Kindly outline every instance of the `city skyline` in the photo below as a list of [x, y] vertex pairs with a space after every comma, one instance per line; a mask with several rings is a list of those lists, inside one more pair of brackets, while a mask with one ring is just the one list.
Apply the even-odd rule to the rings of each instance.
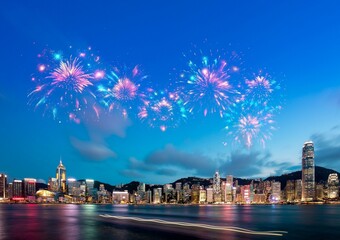
[[[0, 122], [1, 127], [0, 172], [19, 179], [30, 177], [46, 180], [53, 175], [53, 170], [60, 157], [71, 175], [78, 179], [90, 178], [114, 184], [135, 180], [142, 182], [149, 178], [151, 182], [165, 183], [187, 176], [210, 177], [217, 168], [223, 176], [230, 174], [239, 177], [267, 177], [301, 169], [301, 144], [310, 140], [315, 144], [315, 165], [339, 171], [340, 107], [340, 71], [336, 60], [340, 50], [338, 43], [340, 39], [340, 16], [336, 13], [340, 3], [331, 0], [327, 4], [303, 2], [295, 3], [273, 3], [268, 1], [247, 4], [219, 1], [209, 5], [195, 1], [169, 3], [164, 7], [157, 4], [133, 2], [97, 4], [53, 3], [47, 5], [42, 2], [31, 5], [21, 0], [3, 4], [0, 13], [0, 29], [3, 34], [2, 77], [0, 84], [0, 104], [3, 113]], [[177, 115], [168, 117], [175, 120], [167, 128], [139, 113], [141, 120], [117, 111], [107, 112], [101, 109], [100, 117], [93, 122], [90, 117], [79, 123], [75, 117], [73, 122], [65, 121], [60, 123], [32, 105], [28, 96], [38, 88], [33, 79], [43, 68], [37, 56], [47, 49], [56, 51], [56, 59], [64, 54], [71, 66], [77, 52], [89, 48], [101, 58], [100, 64], [119, 65], [133, 71], [136, 65], [160, 96], [161, 90], [178, 84], [182, 69], [185, 74], [196, 69], [188, 69], [186, 56], [193, 52], [213, 57], [237, 55], [242, 81], [251, 80], [262, 73], [280, 84], [280, 96], [274, 99], [282, 109], [273, 113], [273, 125], [271, 117], [263, 118], [270, 124], [244, 117], [244, 124], [251, 120], [258, 126], [254, 135], [248, 135], [246, 140], [231, 135], [236, 133], [230, 129], [236, 125], [230, 117], [220, 117], [219, 108], [203, 109], [204, 114], [191, 115], [187, 112], [200, 110], [193, 100], [185, 104], [186, 115], [184, 120]], [[102, 72], [94, 72], [94, 78], [101, 77]], [[82, 14], [91, 12], [91, 17], [84, 18]], [[264, 146], [260, 142], [261, 137], [266, 140]], [[235, 137], [241, 143], [234, 144]], [[222, 108], [229, 107], [226, 101]], [[202, 77], [206, 70], [201, 69]], [[48, 72], [47, 77], [55, 76]], [[103, 69], [109, 72], [107, 65]], [[264, 108], [256, 113], [268, 110]], [[162, 106], [168, 107], [165, 101]]]

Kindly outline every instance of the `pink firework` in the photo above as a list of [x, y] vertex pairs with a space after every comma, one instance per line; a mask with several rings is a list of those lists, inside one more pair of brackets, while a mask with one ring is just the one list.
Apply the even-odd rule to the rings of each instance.
[[131, 101], [135, 99], [137, 95], [137, 93], [138, 87], [132, 82], [127, 78], [123, 78], [125, 79], [119, 79], [117, 83], [114, 86], [112, 90], [112, 93], [115, 98], [121, 101]]
[[184, 79], [184, 84], [181, 89], [185, 105], [188, 109], [190, 113], [194, 113], [199, 112], [206, 116], [209, 114], [219, 113], [220, 117], [224, 117], [226, 111], [230, 110], [230, 107], [234, 104], [238, 97], [239, 93], [236, 89], [238, 85], [231, 82], [231, 75], [236, 68], [231, 68], [226, 61], [219, 58], [213, 58], [211, 62], [207, 57], [202, 57], [202, 64], [198, 65], [189, 60], [189, 69], [179, 76]]
[[173, 128], [178, 126], [182, 121], [187, 118], [185, 109], [182, 101], [176, 93], [168, 93], [163, 91], [160, 93], [155, 93], [156, 99], [153, 99], [142, 107], [139, 112], [138, 116], [141, 120], [146, 122], [152, 127], [159, 127], [161, 131], [165, 131], [169, 128]]
[[254, 80], [246, 80], [246, 83], [249, 89], [247, 90], [249, 91], [253, 91], [258, 88], [263, 89], [261, 90], [269, 93], [273, 92], [272, 85], [272, 84], [266, 77], [260, 76], [256, 76]]
[[262, 113], [257, 113], [259, 114], [253, 115], [249, 114], [245, 116], [241, 116], [236, 126], [237, 130], [236, 131], [236, 135], [235, 140], [239, 142], [243, 142], [249, 149], [254, 143], [255, 139], [259, 141], [264, 148], [266, 140], [270, 139], [271, 134], [269, 130], [274, 130], [274, 127], [271, 125], [275, 122], [272, 119], [273, 115], [269, 113], [263, 116], [262, 117]]
[[60, 88], [66, 90], [73, 91], [77, 93], [82, 93], [84, 89], [85, 88], [89, 86], [94, 85], [88, 80], [93, 78], [91, 74], [88, 74], [84, 72], [77, 58], [76, 58], [72, 61], [68, 61], [64, 62], [62, 61], [60, 62], [60, 66], [53, 71], [47, 78], [51, 78], [52, 80], [51, 85], [57, 88]]

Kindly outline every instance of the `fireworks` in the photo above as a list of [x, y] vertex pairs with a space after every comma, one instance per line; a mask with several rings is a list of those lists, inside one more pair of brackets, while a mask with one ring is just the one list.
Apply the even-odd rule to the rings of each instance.
[[168, 93], [165, 91], [158, 94], [156, 91], [154, 94], [154, 98], [151, 99], [151, 101], [140, 109], [138, 116], [141, 120], [146, 122], [152, 127], [159, 127], [161, 131], [165, 131], [169, 128], [173, 128], [178, 126], [182, 120], [187, 118], [187, 113], [182, 101], [177, 94], [173, 93]]
[[[250, 78], [244, 78], [250, 74], [244, 72], [235, 61], [239, 60], [236, 54], [231, 54], [231, 58], [221, 57], [220, 53], [204, 55], [194, 53], [185, 69], [181, 71], [178, 78], [169, 84], [174, 88], [160, 91], [152, 86], [148, 77], [143, 73], [138, 65], [132, 68], [103, 67], [99, 56], [92, 53], [90, 46], [86, 51], [78, 51], [73, 57], [70, 53], [66, 58], [64, 52], [43, 50], [38, 56], [37, 75], [31, 78], [36, 85], [35, 89], [29, 94], [29, 103], [43, 110], [44, 114], [49, 115], [59, 122], [66, 120], [79, 123], [91, 113], [98, 119], [103, 109], [98, 106], [104, 106], [109, 113], [114, 110], [119, 111], [123, 116], [138, 119], [152, 127], [165, 131], [170, 128], [174, 128], [196, 116], [206, 117], [214, 114], [219, 120], [223, 119], [227, 126], [225, 128], [233, 141], [249, 148], [259, 142], [263, 147], [274, 131], [274, 119], [281, 109], [280, 99], [281, 99], [280, 84], [267, 74], [259, 73]], [[228, 145], [226, 140], [223, 145]]]
[[235, 80], [231, 78], [232, 73], [239, 70], [237, 66], [229, 66], [228, 62], [219, 57], [215, 58], [213, 56], [211, 62], [208, 57], [204, 56], [199, 64], [195, 63], [190, 60], [188, 66], [188, 70], [184, 71], [180, 76], [181, 76], [182, 83], [180, 91], [183, 93], [184, 105], [188, 108], [189, 112], [203, 114], [204, 117], [210, 114], [218, 113], [222, 117], [233, 105], [237, 100], [239, 96], [238, 86]]
[[99, 85], [98, 90], [102, 96], [102, 102], [111, 110], [115, 108], [120, 110], [124, 116], [127, 116], [129, 112], [137, 111], [140, 107], [145, 105], [148, 101], [148, 97], [153, 90], [147, 86], [146, 75], [143, 75], [138, 66], [135, 66], [131, 71], [127, 71], [124, 68], [122, 72], [118, 68], [114, 68], [108, 76], [107, 75], [108, 80], [105, 85]]
[[90, 66], [93, 65], [89, 63], [85, 64], [86, 59], [75, 57], [76, 58], [69, 57], [66, 61], [61, 53], [45, 50], [43, 53], [38, 55], [39, 59], [46, 62], [38, 65], [39, 76], [31, 78], [37, 85], [33, 91], [29, 95], [29, 103], [34, 105], [35, 109], [42, 108], [44, 115], [49, 115], [51, 116], [60, 123], [66, 120], [70, 120], [76, 123], [80, 123], [80, 118], [84, 116], [87, 109], [92, 109], [97, 117], [99, 116], [99, 109], [95, 106], [96, 98], [92, 91], [96, 75], [91, 71]]
[[67, 92], [69, 91], [71, 92], [82, 93], [84, 89], [88, 87], [94, 85], [89, 80], [93, 78], [91, 74], [88, 74], [84, 72], [80, 64], [81, 64], [77, 58], [73, 59], [75, 60], [70, 60], [65, 62], [61, 61], [59, 67], [55, 69], [47, 78], [52, 79], [51, 86], [53, 86], [52, 91], [56, 89], [63, 89]]
[[259, 142], [264, 148], [266, 142], [271, 136], [271, 131], [275, 129], [273, 125], [274, 121], [273, 120], [273, 115], [269, 113], [259, 112], [255, 114], [248, 113], [245, 115], [241, 115], [238, 121], [235, 125], [235, 133], [230, 133], [234, 136], [234, 140], [240, 143], [244, 143], [249, 149], [253, 145], [255, 140]]

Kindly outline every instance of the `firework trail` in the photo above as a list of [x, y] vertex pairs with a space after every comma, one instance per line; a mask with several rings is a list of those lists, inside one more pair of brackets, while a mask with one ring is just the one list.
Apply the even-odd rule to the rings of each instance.
[[86, 114], [89, 108], [99, 118], [99, 108], [95, 105], [96, 97], [93, 93], [94, 84], [100, 77], [90, 70], [91, 63], [89, 62], [85, 65], [85, 53], [77, 55], [79, 57], [70, 57], [66, 60], [60, 52], [51, 52], [45, 51], [42, 55], [38, 55], [39, 58], [45, 57], [45, 63], [40, 63], [38, 67], [39, 76], [31, 78], [37, 85], [34, 90], [29, 93], [29, 104], [34, 106], [35, 109], [42, 108], [44, 115], [50, 115], [60, 123], [69, 120], [79, 124], [81, 120]]
[[161, 131], [165, 131], [169, 128], [174, 128], [178, 126], [183, 120], [187, 118], [187, 112], [183, 104], [183, 102], [180, 98], [177, 93], [168, 93], [167, 91], [163, 91], [159, 93], [155, 92], [149, 103], [140, 108], [138, 115], [139, 119], [149, 124], [149, 126], [154, 128], [159, 127]]
[[240, 96], [239, 85], [236, 79], [232, 78], [233, 74], [239, 71], [238, 67], [232, 65], [228, 62], [220, 57], [209, 57], [205, 56], [201, 57], [201, 61], [196, 61], [190, 60], [188, 64], [188, 69], [183, 72], [180, 76], [180, 86], [178, 91], [182, 93], [185, 105], [190, 113], [197, 114], [203, 114], [204, 117], [210, 114], [218, 113], [220, 117], [224, 117], [225, 113], [229, 111], [238, 100]]

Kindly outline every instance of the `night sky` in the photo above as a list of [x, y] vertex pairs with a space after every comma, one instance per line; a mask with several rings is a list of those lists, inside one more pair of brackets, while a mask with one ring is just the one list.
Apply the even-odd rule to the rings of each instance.
[[[301, 149], [304, 142], [310, 140], [315, 142], [315, 164], [340, 171], [340, 2], [335, 0], [314, 2], [308, 1], [54, 1], [1, 1], [0, 6], [1, 57], [0, 104], [1, 109], [0, 126], [0, 171], [9, 174], [9, 179], [31, 177], [47, 181], [49, 177], [55, 177], [55, 171], [61, 157], [67, 169], [67, 176], [79, 179], [90, 178], [113, 184], [124, 183], [134, 180], [149, 183], [164, 183], [188, 176], [211, 177], [217, 169], [222, 175], [231, 174], [238, 177], [266, 177], [300, 169]], [[100, 57], [100, 67], [106, 70], [115, 65], [131, 67], [138, 65], [156, 92], [177, 85], [181, 70], [188, 69], [188, 56], [194, 52], [226, 55], [237, 53], [241, 79], [261, 71], [267, 73], [280, 83], [280, 99], [273, 99], [283, 107], [280, 112], [275, 114], [275, 130], [270, 131], [272, 137], [265, 141], [265, 147], [255, 140], [253, 145], [235, 144], [225, 128], [227, 119], [215, 114], [189, 116], [179, 124], [164, 131], [133, 116], [123, 117], [120, 111], [106, 111], [102, 105], [100, 117], [94, 120], [89, 117], [79, 123], [68, 121], [60, 123], [30, 104], [28, 94], [38, 86], [32, 80], [32, 76], [39, 76], [37, 55], [47, 49], [60, 52], [70, 56], [89, 47]], [[193, 60], [199, 59], [198, 54]], [[267, 128], [260, 131], [268, 132]]]

